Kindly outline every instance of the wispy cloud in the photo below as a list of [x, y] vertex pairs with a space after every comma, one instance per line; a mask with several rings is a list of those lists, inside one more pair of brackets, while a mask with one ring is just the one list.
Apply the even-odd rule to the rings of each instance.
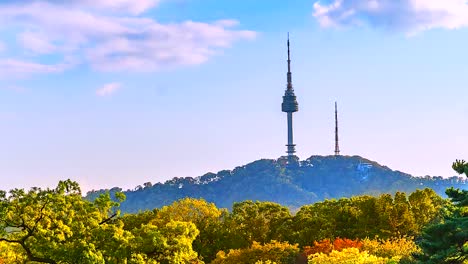
[[393, 30], [401, 31], [412, 34], [426, 30], [437, 28], [448, 29], [454, 29], [468, 26], [468, 5], [466, 0], [365, 0], [334, 0], [323, 5], [320, 1], [314, 3], [314, 15], [318, 20], [321, 26], [326, 27], [354, 26], [367, 25]]
[[48, 2], [66, 5], [70, 5], [80, 7], [84, 7], [96, 9], [106, 10], [110, 10], [116, 12], [128, 13], [136, 15], [144, 12], [156, 6], [160, 1], [158, 0], [74, 0], [64, 1], [52, 0], [48, 0]]
[[45, 64], [27, 61], [12, 59], [0, 59], [0, 78], [11, 77], [23, 77], [28, 76], [32, 74], [57, 73], [62, 72], [71, 67], [72, 67], [72, 63], [65, 63], [67, 62], [56, 64]]
[[96, 90], [96, 95], [99, 96], [109, 96], [116, 92], [117, 90], [121, 88], [121, 84], [117, 82], [112, 82], [114, 83], [109, 83], [104, 85], [100, 88]]
[[[159, 1], [155, 0], [72, 0], [68, 1], [48, 0], [37, 0], [19, 4], [9, 1], [5, 4], [0, 4], [0, 34], [2, 30], [2, 25], [9, 25], [18, 29], [17, 36], [18, 46], [30, 56], [4, 59], [3, 65], [0, 61], [0, 72], [8, 66], [5, 60], [10, 64], [14, 61], [30, 61], [22, 71], [16, 62], [16, 71], [44, 73], [59, 70], [43, 64], [52, 55], [56, 58], [72, 57], [98, 71], [154, 71], [163, 68], [197, 64], [203, 63], [212, 56], [229, 47], [236, 41], [255, 38], [256, 32], [237, 29], [238, 21], [234, 20], [227, 20], [215, 21], [211, 23], [188, 21], [178, 23], [162, 24], [147, 16], [145, 12], [156, 6]], [[20, 50], [17, 54], [25, 54]]]
[[248, 31], [237, 31], [227, 29], [226, 24], [219, 24], [215, 23], [211, 24], [188, 21], [183, 23], [171, 25], [164, 25], [158, 24], [153, 21], [134, 20], [129, 21], [132, 33], [118, 35], [114, 35], [91, 48], [86, 51], [87, 58], [91, 63], [94, 68], [104, 71], [118, 71], [122, 70], [145, 71], [150, 71], [182, 65], [190, 65], [203, 63], [216, 53], [218, 50], [229, 47], [233, 42], [239, 39], [253, 38], [255, 33]]
[[17, 35], [18, 42], [22, 45], [21, 46], [25, 48], [25, 49], [35, 53], [42, 54], [46, 54], [54, 52], [56, 50], [55, 46], [51, 43], [49, 41], [47, 36], [38, 32], [33, 32], [25, 31], [27, 32], [22, 32]]

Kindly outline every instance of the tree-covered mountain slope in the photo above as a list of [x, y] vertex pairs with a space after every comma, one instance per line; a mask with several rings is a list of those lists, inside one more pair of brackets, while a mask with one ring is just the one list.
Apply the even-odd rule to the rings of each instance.
[[[199, 177], [174, 178], [163, 183], [147, 183], [132, 190], [125, 191], [127, 198], [121, 205], [121, 209], [126, 212], [135, 212], [142, 210], [157, 208], [170, 204], [174, 201], [185, 197], [202, 198], [210, 202], [214, 202], [218, 207], [230, 208], [234, 202], [249, 200], [272, 201], [294, 208], [331, 198], [349, 197], [354, 195], [392, 193], [398, 191], [411, 192], [417, 189], [432, 188], [440, 195], [444, 196], [445, 189], [452, 187], [464, 189], [468, 188], [468, 183], [464, 178], [458, 177], [445, 178], [439, 177], [414, 177], [408, 174], [394, 170], [358, 156], [313, 156], [306, 160], [300, 161], [295, 165], [286, 165], [284, 157], [277, 160], [258, 160], [231, 170], [224, 170], [217, 173], [208, 173]], [[87, 192], [87, 198], [92, 199], [105, 190]], [[120, 187], [114, 187], [109, 192], [123, 191]]]

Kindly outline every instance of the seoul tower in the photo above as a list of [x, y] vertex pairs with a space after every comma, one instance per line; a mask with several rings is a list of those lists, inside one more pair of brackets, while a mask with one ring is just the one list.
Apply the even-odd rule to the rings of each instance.
[[282, 112], [287, 112], [288, 136], [288, 140], [287, 149], [286, 153], [288, 154], [288, 161], [293, 162], [296, 158], [294, 154], [295, 152], [295, 145], [293, 142], [293, 113], [298, 111], [298, 105], [292, 84], [291, 63], [290, 56], [290, 52], [289, 33], [288, 36], [287, 44], [288, 50], [288, 57], [287, 64], [288, 62], [287, 83], [287, 87], [284, 94], [283, 98], [282, 107]]

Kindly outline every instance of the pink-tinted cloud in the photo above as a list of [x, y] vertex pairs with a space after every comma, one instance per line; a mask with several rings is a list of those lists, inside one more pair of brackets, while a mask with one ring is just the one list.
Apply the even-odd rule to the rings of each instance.
[[[189, 21], [179, 23], [165, 24], [159, 23], [152, 18], [142, 15], [135, 15], [148, 10], [156, 5], [159, 1], [143, 0], [98, 0], [94, 1], [82, 0], [74, 0], [67, 2], [48, 0], [30, 2], [26, 4], [0, 4], [0, 33], [3, 25], [7, 24], [19, 29], [17, 36], [19, 46], [30, 53], [37, 54], [34, 58], [37, 62], [31, 64], [43, 65], [41, 54], [50, 54], [56, 57], [72, 57], [76, 60], [100, 71], [153, 71], [166, 67], [173, 67], [198, 64], [205, 62], [212, 56], [229, 47], [236, 41], [255, 38], [256, 32], [237, 29], [238, 21], [234, 20], [223, 20], [210, 23]], [[36, 68], [38, 73], [49, 72], [43, 67], [26, 67], [23, 72], [31, 72]], [[120, 9], [129, 11], [126, 13], [116, 13], [111, 11]], [[30, 58], [16, 58], [21, 61], [32, 59]], [[108, 13], [106, 7], [111, 9]]]
[[0, 78], [19, 77], [24, 77], [33, 74], [55, 73], [59, 73], [64, 71], [72, 66], [72, 64], [63, 63], [57, 64], [45, 64], [28, 61], [12, 59], [0, 59]]
[[47, 2], [68, 6], [81, 7], [85, 7], [93, 9], [99, 9], [109, 11], [127, 13], [133, 14], [135, 15], [140, 14], [156, 6], [160, 1], [158, 0], [70, 0], [66, 1], [60, 0], [47, 0]]
[[411, 34], [434, 28], [450, 29], [454, 29], [468, 26], [468, 3], [464, 0], [403, 0], [399, 1], [391, 0], [333, 0], [331, 3], [323, 4], [319, 1], [314, 3], [314, 14], [321, 26], [326, 27], [366, 25], [401, 31]]
[[18, 42], [27, 50], [40, 54], [47, 54], [56, 51], [56, 47], [49, 41], [47, 36], [38, 32], [34, 32], [24, 31], [26, 32], [19, 33], [18, 36]]
[[104, 96], [109, 96], [116, 92], [117, 90], [121, 88], [121, 84], [116, 82], [112, 82], [114, 83], [109, 83], [104, 85], [98, 89], [96, 91], [96, 95], [99, 96], [103, 97]]
[[220, 49], [229, 47], [232, 43], [240, 39], [250, 39], [256, 37], [254, 32], [238, 30], [232, 30], [216, 23], [211, 24], [188, 21], [180, 24], [168, 25], [159, 24], [149, 20], [148, 23], [140, 23], [139, 28], [138, 37], [114, 36], [87, 50], [87, 58], [91, 62], [92, 66], [100, 70], [107, 71], [131, 70], [138, 71], [151, 71], [174, 66], [199, 64], [206, 61]]

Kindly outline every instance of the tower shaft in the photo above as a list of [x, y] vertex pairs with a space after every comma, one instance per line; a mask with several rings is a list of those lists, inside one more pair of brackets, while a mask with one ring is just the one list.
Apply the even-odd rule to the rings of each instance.
[[288, 138], [287, 151], [288, 155], [294, 155], [295, 151], [295, 146], [293, 143], [293, 119], [292, 112], [288, 112], [287, 115], [288, 133]]
[[338, 130], [338, 115], [337, 106], [337, 102], [335, 102], [335, 154], [336, 156], [340, 155], [339, 141]]

